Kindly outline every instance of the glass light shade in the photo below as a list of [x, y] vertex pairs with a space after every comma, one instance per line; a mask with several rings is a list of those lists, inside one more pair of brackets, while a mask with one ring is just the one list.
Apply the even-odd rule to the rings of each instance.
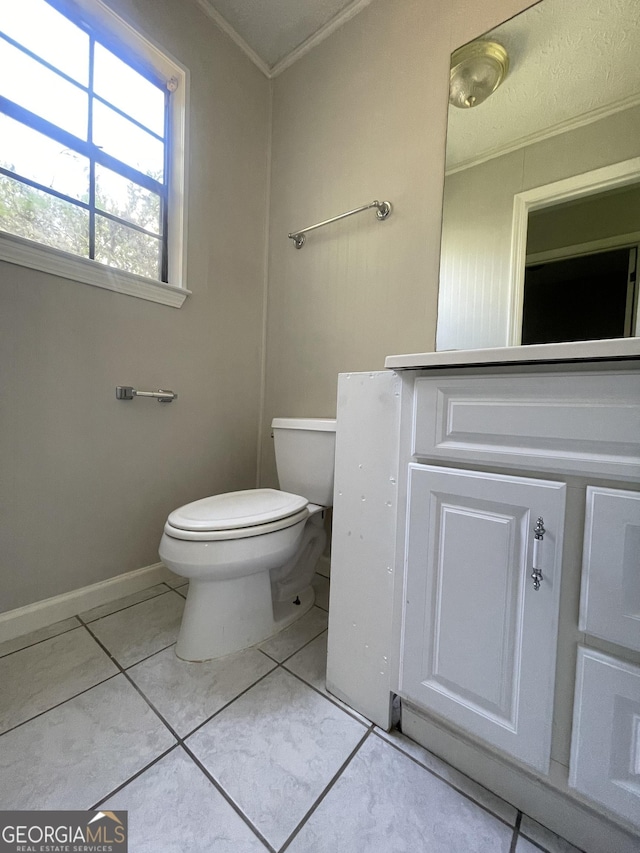
[[488, 98], [499, 86], [508, 72], [509, 62], [506, 50], [497, 42], [477, 41], [463, 46], [454, 52], [452, 56], [450, 79], [450, 93], [449, 100], [452, 105], [459, 108], [470, 108], [478, 105]]

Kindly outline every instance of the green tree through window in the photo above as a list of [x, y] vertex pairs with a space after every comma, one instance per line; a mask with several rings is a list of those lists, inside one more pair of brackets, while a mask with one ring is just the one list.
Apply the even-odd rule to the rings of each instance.
[[23, 0], [0, 7], [0, 66], [11, 71], [0, 78], [0, 230], [151, 279], [167, 281], [167, 241], [166, 237], [168, 165], [166, 132], [169, 101], [168, 85], [135, 57], [120, 55], [111, 38], [82, 21], [74, 21], [63, 0]]

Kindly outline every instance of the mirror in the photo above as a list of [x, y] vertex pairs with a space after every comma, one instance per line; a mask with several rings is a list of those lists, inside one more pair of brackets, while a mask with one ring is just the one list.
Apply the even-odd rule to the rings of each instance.
[[470, 108], [449, 107], [436, 350], [507, 346], [528, 343], [640, 335], [637, 262], [640, 239], [640, 22], [636, 0], [544, 0], [477, 40], [496, 42], [507, 50], [509, 69], [503, 82], [484, 101]]

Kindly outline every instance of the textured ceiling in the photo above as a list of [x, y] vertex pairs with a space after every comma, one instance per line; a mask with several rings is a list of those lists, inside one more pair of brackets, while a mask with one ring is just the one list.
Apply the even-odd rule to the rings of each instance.
[[342, 18], [344, 12], [358, 11], [367, 3], [351, 0], [197, 0], [202, 7], [214, 10], [249, 49], [265, 70], [272, 71], [306, 41], [325, 29], [333, 22]]
[[464, 110], [450, 107], [447, 143], [447, 166], [449, 170], [487, 157], [496, 152], [513, 149], [573, 123], [591, 120], [618, 107], [640, 103], [640, 6], [638, 0], [545, 0], [486, 35], [506, 47], [510, 57], [510, 71], [504, 83], [487, 101], [475, 108]]

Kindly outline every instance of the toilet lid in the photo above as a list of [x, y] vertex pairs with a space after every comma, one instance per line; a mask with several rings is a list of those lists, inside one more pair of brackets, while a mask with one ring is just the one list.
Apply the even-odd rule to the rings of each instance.
[[293, 515], [306, 507], [308, 502], [304, 497], [272, 489], [254, 489], [220, 494], [202, 499], [183, 506], [171, 513], [168, 518], [168, 524], [175, 528], [190, 531], [209, 531], [239, 529], [268, 523]]

